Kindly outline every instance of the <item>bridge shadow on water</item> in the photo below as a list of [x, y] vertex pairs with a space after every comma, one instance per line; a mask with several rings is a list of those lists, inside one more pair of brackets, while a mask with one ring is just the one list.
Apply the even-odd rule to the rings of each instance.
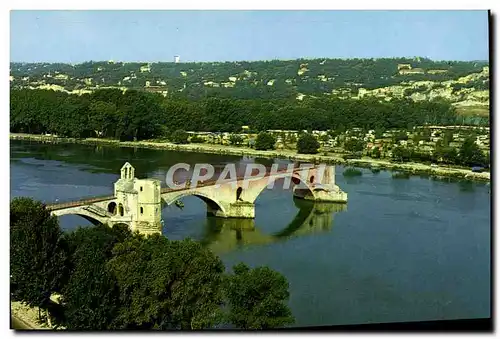
[[293, 200], [295, 205], [299, 210], [295, 217], [286, 227], [279, 231], [272, 234], [267, 234], [261, 231], [254, 219], [245, 219], [223, 218], [207, 217], [205, 233], [200, 242], [212, 250], [217, 254], [224, 254], [244, 247], [269, 244], [287, 240], [296, 237], [331, 231], [332, 226], [335, 213], [347, 210], [347, 204], [323, 203], [307, 201], [295, 198]]

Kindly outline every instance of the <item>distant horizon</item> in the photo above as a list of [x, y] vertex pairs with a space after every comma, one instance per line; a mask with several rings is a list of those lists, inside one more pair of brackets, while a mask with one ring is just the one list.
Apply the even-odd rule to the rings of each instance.
[[437, 61], [489, 61], [489, 12], [485, 10], [402, 10], [384, 11], [356, 10], [352, 11], [326, 10], [243, 10], [223, 11], [205, 10], [201, 11], [183, 10], [136, 11], [112, 10], [11, 10], [10, 15], [10, 60], [27, 63], [55, 63], [78, 64], [93, 60], [114, 60], [121, 62], [174, 62], [174, 55], [179, 55], [181, 63], [262, 61], [308, 59], [350, 59], [391, 58], [395, 55], [418, 56]]
[[[444, 59], [438, 60], [421, 56], [407, 57], [409, 56], [395, 56], [393, 57], [379, 57], [375, 58], [363, 57], [351, 57], [347, 58], [331, 57], [293, 58], [295, 59], [271, 59], [263, 60], [265, 59], [253, 60], [226, 60], [220, 61], [216, 60], [198, 61], [181, 61], [177, 64], [209, 63], [231, 63], [254, 62], [290, 61], [303, 60], [353, 60], [357, 59], [362, 60], [397, 59], [414, 59], [418, 57], [427, 59], [433, 62], [485, 62], [489, 63], [488, 59], [457, 60], [449, 59]], [[147, 63], [151, 64], [158, 63], [176, 63], [171, 60], [144, 61], [138, 60], [133, 61], [113, 60], [88, 60], [74, 63], [70, 62], [52, 61], [10, 61], [10, 63], [29, 64], [61, 64], [80, 65], [86, 63], [99, 63], [112, 61], [114, 63]]]

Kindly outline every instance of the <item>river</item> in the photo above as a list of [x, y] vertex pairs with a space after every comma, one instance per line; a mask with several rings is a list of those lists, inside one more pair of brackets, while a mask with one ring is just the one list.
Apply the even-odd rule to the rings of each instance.
[[[349, 194], [348, 206], [308, 203], [294, 199], [290, 190], [279, 189], [265, 190], [256, 201], [256, 219], [246, 222], [255, 226], [254, 231], [237, 231], [232, 227], [235, 221], [207, 218], [205, 203], [196, 197], [185, 197], [183, 210], [173, 205], [163, 208], [164, 235], [171, 239], [193, 238], [212, 248], [222, 259], [228, 269], [241, 260], [251, 266], [267, 265], [285, 275], [290, 283], [290, 306], [296, 319], [295, 326], [309, 326], [477, 318], [490, 317], [490, 269], [491, 265], [490, 200], [489, 188], [483, 183], [450, 183], [418, 177], [407, 179], [393, 179], [390, 172], [373, 173], [362, 168], [363, 177], [343, 178], [343, 166], [336, 166], [336, 183]], [[221, 165], [233, 162], [240, 164], [255, 161], [269, 166], [275, 162], [286, 164], [287, 160], [258, 159], [220, 155], [68, 144], [43, 144], [25, 141], [10, 141], [11, 196], [28, 196], [47, 202], [61, 201], [111, 194], [122, 164], [128, 160], [136, 169], [136, 177], [155, 177], [164, 181], [169, 166], [179, 162]], [[67, 231], [90, 223], [79, 216], [62, 216], [60, 220], [61, 227]]]

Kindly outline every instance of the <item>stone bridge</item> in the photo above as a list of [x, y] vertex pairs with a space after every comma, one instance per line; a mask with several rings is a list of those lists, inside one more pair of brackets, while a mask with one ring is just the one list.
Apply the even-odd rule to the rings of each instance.
[[294, 196], [302, 199], [323, 202], [347, 203], [347, 195], [335, 183], [335, 166], [315, 166], [308, 168], [298, 168], [291, 171], [284, 170], [273, 173], [266, 173], [263, 177], [244, 180], [243, 176], [236, 179], [218, 183], [214, 180], [203, 182], [192, 187], [188, 186], [181, 188], [160, 188], [160, 180], [150, 179], [137, 179], [134, 175], [135, 169], [127, 162], [121, 169], [121, 177], [114, 185], [114, 195], [76, 201], [72, 202], [46, 205], [53, 215], [59, 216], [71, 214], [79, 215], [95, 223], [100, 223], [112, 226], [118, 224], [125, 224], [132, 230], [147, 234], [161, 232], [162, 227], [161, 220], [162, 203], [169, 205], [186, 196], [195, 196], [201, 199], [206, 203], [208, 215], [225, 218], [244, 218], [253, 219], [255, 215], [255, 201], [259, 195], [272, 181], [283, 178], [291, 180], [295, 184], [293, 192]]

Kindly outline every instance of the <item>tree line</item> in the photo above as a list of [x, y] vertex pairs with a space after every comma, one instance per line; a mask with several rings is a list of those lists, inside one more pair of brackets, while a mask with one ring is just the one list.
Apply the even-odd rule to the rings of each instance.
[[[28, 198], [14, 198], [10, 205], [10, 274], [11, 300], [20, 301], [30, 306], [39, 308], [39, 317], [48, 317], [54, 326], [62, 326], [71, 330], [109, 330], [124, 329], [157, 330], [180, 329], [185, 330], [214, 328], [227, 325], [243, 329], [262, 329], [280, 327], [292, 324], [295, 320], [286, 302], [289, 298], [288, 283], [283, 275], [267, 267], [251, 268], [242, 263], [233, 266], [233, 273], [227, 272], [220, 258], [197, 242], [188, 239], [181, 241], [172, 241], [160, 235], [145, 236], [130, 232], [126, 226], [117, 225], [111, 228], [104, 225], [80, 228], [70, 232], [62, 232], [57, 219], [48, 212], [43, 204]], [[50, 298], [57, 294], [61, 295], [58, 304]]]
[[90, 137], [114, 138], [122, 140], [139, 140], [169, 137], [176, 130], [206, 131], [211, 132], [240, 132], [242, 126], [247, 125], [255, 132], [272, 129], [291, 130], [332, 130], [359, 127], [367, 129], [409, 128], [425, 124], [444, 125], [457, 123], [457, 115], [453, 106], [446, 102], [414, 102], [410, 100], [396, 99], [389, 102], [381, 102], [374, 98], [355, 99], [341, 99], [333, 97], [309, 98], [302, 100], [274, 99], [270, 100], [252, 99], [233, 99], [212, 97], [191, 101], [181, 97], [165, 97], [156, 94], [133, 90], [103, 89], [90, 94], [78, 96], [55, 91], [43, 90], [13, 89], [10, 98], [10, 132], [39, 134], [48, 133], [77, 138]]

